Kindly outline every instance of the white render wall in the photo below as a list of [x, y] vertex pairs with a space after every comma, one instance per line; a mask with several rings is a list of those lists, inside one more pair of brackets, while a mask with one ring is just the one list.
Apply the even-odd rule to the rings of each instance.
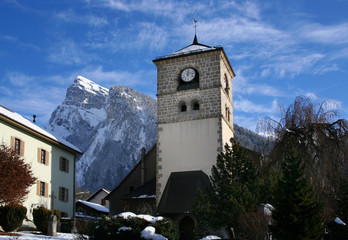
[[[160, 184], [160, 193], [163, 193], [166, 184], [169, 177], [172, 172], [185, 171], [201, 170], [210, 176], [212, 165], [216, 164], [216, 159], [220, 145], [218, 140], [219, 122], [218, 118], [210, 118], [207, 119], [188, 121], [166, 124], [160, 124], [158, 128], [158, 141], [160, 144], [158, 147], [158, 156], [161, 161], [158, 161], [157, 166], [158, 171], [161, 175], [158, 180]], [[160, 199], [161, 195], [156, 197]]]
[[[36, 136], [11, 125], [0, 120], [0, 144], [3, 144], [9, 147], [11, 146], [11, 137], [15, 137], [20, 139], [25, 142], [24, 151], [24, 158], [25, 162], [30, 164], [34, 175], [38, 180], [49, 184], [48, 191], [48, 197], [37, 195], [37, 185], [36, 183], [29, 188], [29, 193], [22, 204], [27, 208], [27, 217], [31, 220], [33, 219], [32, 215], [33, 209], [42, 206], [51, 210], [51, 194], [53, 189], [55, 197], [54, 202], [54, 209], [58, 209], [62, 212], [67, 212], [69, 217], [72, 217], [73, 213], [73, 195], [74, 183], [73, 179], [74, 165], [74, 154]], [[41, 148], [49, 152], [49, 164], [48, 166], [38, 162], [38, 148]], [[59, 195], [59, 186], [69, 189], [69, 202], [63, 202], [58, 199]], [[60, 157], [64, 157], [69, 160], [69, 173], [66, 173], [59, 170], [59, 161]], [[25, 225], [33, 225], [29, 222], [24, 222]]]

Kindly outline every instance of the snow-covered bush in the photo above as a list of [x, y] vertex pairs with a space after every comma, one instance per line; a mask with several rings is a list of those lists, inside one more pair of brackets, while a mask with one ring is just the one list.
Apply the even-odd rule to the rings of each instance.
[[90, 234], [91, 238], [96, 240], [107, 239], [105, 240], [112, 239], [170, 239], [178, 239], [178, 232], [174, 223], [170, 220], [165, 218], [159, 217], [155, 217], [148, 215], [137, 215], [128, 212], [117, 215], [113, 217], [103, 217], [98, 220], [93, 224], [92, 229]]
[[13, 231], [14, 230], [21, 226], [24, 218], [25, 218], [27, 210], [25, 207], [21, 206], [1, 206], [0, 209], [0, 226], [7, 232]]

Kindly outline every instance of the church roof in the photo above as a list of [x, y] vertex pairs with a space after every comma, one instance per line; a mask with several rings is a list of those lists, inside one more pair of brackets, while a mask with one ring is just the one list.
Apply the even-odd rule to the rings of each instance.
[[213, 47], [199, 43], [197, 39], [197, 38], [196, 34], [193, 41], [193, 43], [171, 54], [155, 58], [154, 62], [155, 61], [171, 58], [180, 56], [185, 55], [203, 52], [210, 51], [214, 51], [218, 49], [222, 49], [222, 47], [220, 46]]
[[124, 196], [123, 199], [128, 199], [147, 198], [155, 198], [156, 194], [156, 178], [154, 178], [152, 179], [133, 191], [131, 193]]
[[187, 171], [183, 172], [172, 172], [168, 180], [164, 191], [161, 198], [157, 211], [160, 214], [179, 214], [186, 213], [190, 212], [192, 204], [199, 190], [205, 191], [210, 185], [209, 177], [202, 171]]

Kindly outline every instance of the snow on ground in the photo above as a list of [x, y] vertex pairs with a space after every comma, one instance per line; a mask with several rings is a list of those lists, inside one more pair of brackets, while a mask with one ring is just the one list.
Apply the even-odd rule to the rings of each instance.
[[220, 237], [212, 235], [208, 235], [210, 236], [207, 236], [201, 239], [202, 240], [213, 240], [222, 239]]
[[10, 240], [14, 239], [23, 240], [44, 240], [48, 239], [53, 240], [70, 240], [79, 239], [79, 235], [68, 233], [58, 233], [58, 236], [51, 236], [41, 235], [34, 232], [15, 232], [22, 235], [20, 236], [12, 236], [0, 235], [0, 240]]

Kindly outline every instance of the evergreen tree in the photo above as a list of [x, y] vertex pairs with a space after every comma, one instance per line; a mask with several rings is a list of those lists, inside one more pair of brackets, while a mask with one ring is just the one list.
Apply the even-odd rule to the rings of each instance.
[[322, 206], [316, 198], [314, 186], [305, 178], [304, 171], [304, 166], [301, 158], [294, 149], [286, 154], [282, 167], [283, 174], [279, 181], [274, 194], [274, 203], [275, 211], [273, 212], [274, 226], [272, 226], [272, 230], [275, 239], [284, 240], [311, 240], [322, 239], [324, 232], [322, 222], [323, 224], [322, 213], [323, 213]]
[[212, 188], [205, 194], [202, 193], [198, 198], [193, 207], [193, 213], [210, 226], [216, 228], [227, 227], [227, 229], [237, 227], [239, 216], [243, 213], [251, 211], [255, 209], [258, 202], [259, 194], [259, 178], [258, 171], [255, 167], [252, 161], [248, 156], [246, 149], [242, 147], [233, 139], [230, 140], [232, 147], [226, 144], [223, 151], [217, 157], [217, 163], [212, 168], [210, 180]]

